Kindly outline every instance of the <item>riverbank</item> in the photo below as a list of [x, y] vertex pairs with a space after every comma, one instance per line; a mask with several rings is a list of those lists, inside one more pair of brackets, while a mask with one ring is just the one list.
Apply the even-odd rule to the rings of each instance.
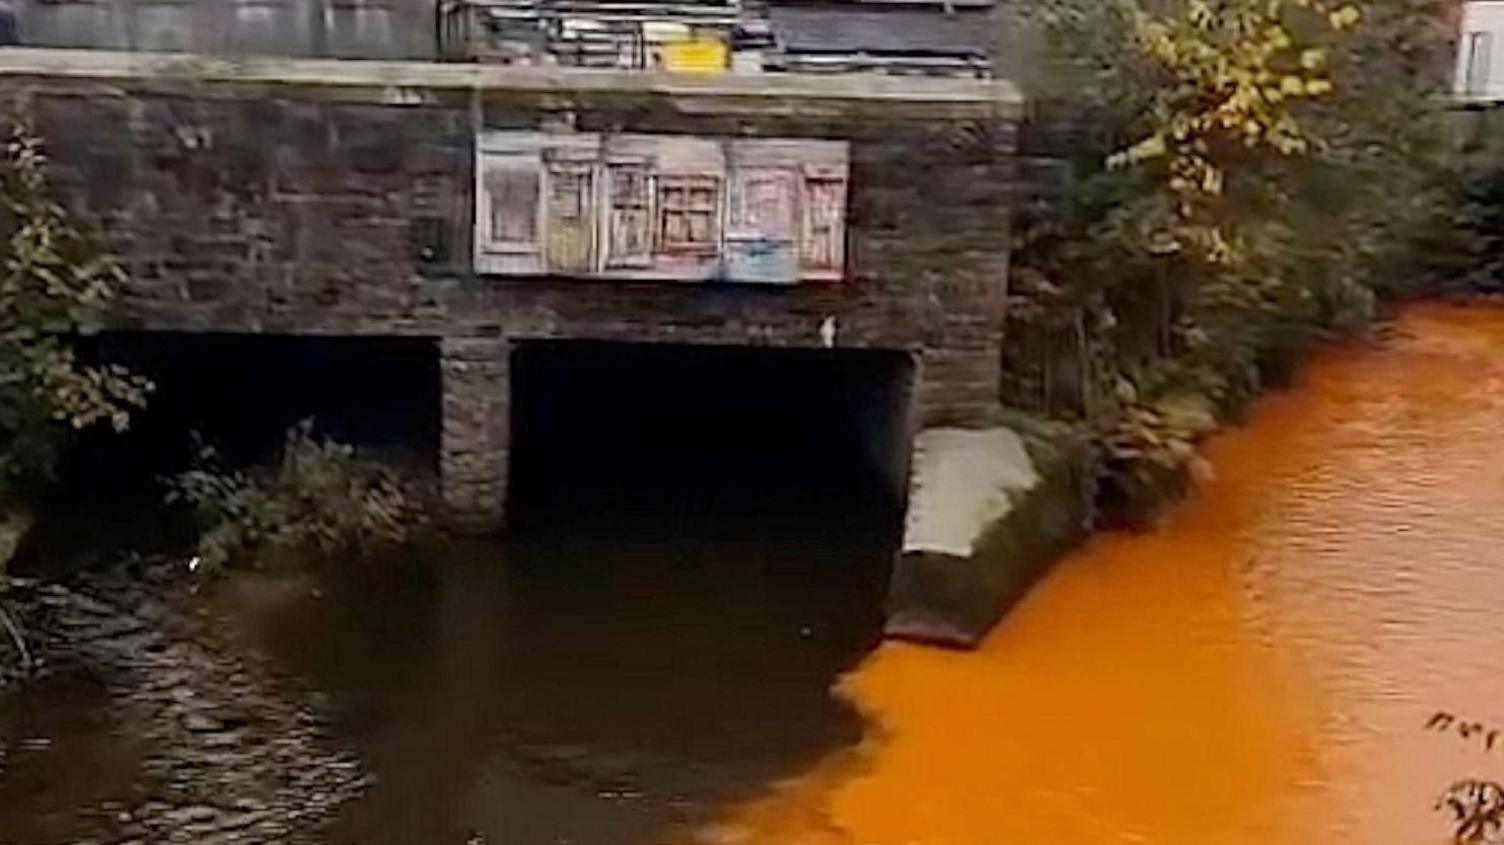
[[[1210, 354], [1205, 348], [1165, 352], [1118, 376], [1117, 396], [1090, 399], [1083, 390], [1080, 403], [1045, 415], [1050, 406], [1005, 409], [991, 428], [935, 428], [921, 432], [915, 445], [904, 541], [895, 567], [886, 632], [892, 638], [965, 649], [975, 647], [1058, 561], [1102, 531], [1152, 529], [1170, 507], [1195, 493], [1209, 471], [1200, 449], [1206, 441], [1241, 423], [1254, 403], [1291, 385], [1311, 356], [1333, 345], [1368, 342], [1385, 322], [1373, 297], [1354, 294], [1346, 306], [1318, 317], [1303, 310], [1261, 312], [1244, 318], [1236, 333], [1225, 333], [1230, 347]], [[1155, 313], [1145, 319], [1158, 332], [1163, 315]], [[1020, 400], [1021, 391], [1005, 392], [1005, 400]]]

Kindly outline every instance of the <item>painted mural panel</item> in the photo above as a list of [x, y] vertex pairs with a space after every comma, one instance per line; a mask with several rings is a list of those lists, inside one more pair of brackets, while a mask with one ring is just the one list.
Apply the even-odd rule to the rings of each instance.
[[790, 284], [802, 281], [837, 280], [844, 276], [848, 146], [846, 142], [796, 139], [718, 139], [687, 136], [597, 135], [580, 133], [484, 132], [477, 145], [476, 268], [481, 273], [508, 275], [546, 274], [586, 278], [650, 279]]
[[658, 178], [658, 225], [656, 236], [658, 250], [665, 253], [715, 254], [719, 249], [720, 237], [721, 187], [719, 176], [707, 174], [695, 175], [667, 175]]

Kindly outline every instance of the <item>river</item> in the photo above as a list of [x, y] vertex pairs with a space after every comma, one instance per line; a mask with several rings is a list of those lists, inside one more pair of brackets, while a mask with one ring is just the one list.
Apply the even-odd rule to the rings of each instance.
[[726, 842], [876, 845], [972, 845], [1043, 842], [1414, 845], [1447, 842], [1448, 820], [1432, 809], [1437, 796], [1458, 777], [1504, 778], [1504, 745], [1486, 750], [1483, 734], [1425, 729], [1438, 709], [1497, 728], [1504, 715], [1504, 309], [1437, 306], [1408, 308], [1380, 344], [1329, 350], [1318, 356], [1296, 387], [1259, 402], [1248, 421], [1208, 444], [1215, 478], [1150, 533], [1102, 535], [1063, 562], [973, 653], [952, 653], [898, 644], [885, 645], [840, 682], [841, 693], [870, 720], [867, 743], [729, 813], [711, 838]]
[[[1438, 794], [1459, 777], [1504, 778], [1504, 742], [1485, 747], [1487, 731], [1504, 728], [1504, 460], [1504, 308], [1425, 305], [1407, 308], [1379, 340], [1321, 351], [1294, 386], [1257, 402], [1246, 421], [1207, 444], [1214, 477], [1151, 532], [1100, 535], [1059, 564], [973, 653], [875, 641], [891, 517], [803, 505], [774, 526], [746, 512], [729, 521], [682, 519], [682, 526], [576, 531], [506, 544], [428, 551], [410, 563], [320, 578], [240, 578], [187, 601], [221, 647], [242, 650], [284, 687], [302, 698], [328, 729], [305, 738], [292, 757], [353, 754], [374, 785], [340, 807], [323, 841], [380, 845], [477, 842], [511, 845], [1004, 845], [1055, 842], [1227, 845], [1442, 845], [1449, 821], [1432, 808]], [[154, 797], [143, 737], [158, 736], [113, 713], [136, 712], [75, 678], [0, 702], [0, 750], [10, 741], [9, 773], [0, 756], [0, 843], [36, 845], [115, 837], [88, 819]], [[242, 703], [249, 726], [303, 723], [291, 707]], [[251, 681], [182, 693], [193, 677], [164, 692], [170, 700], [241, 697]], [[1439, 709], [1483, 729], [1427, 729]], [[200, 649], [200, 664], [224, 662]]]

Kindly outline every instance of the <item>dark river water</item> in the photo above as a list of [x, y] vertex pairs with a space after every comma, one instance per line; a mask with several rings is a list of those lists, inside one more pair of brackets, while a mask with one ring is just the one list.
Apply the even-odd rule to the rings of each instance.
[[[876, 647], [894, 536], [893, 515], [870, 503], [830, 501], [818, 485], [801, 508], [735, 507], [725, 495], [665, 512], [662, 501], [639, 508], [596, 492], [564, 507], [516, 541], [429, 546], [395, 559], [332, 568], [310, 575], [245, 574], [207, 586], [185, 603], [190, 617], [233, 652], [258, 655], [273, 675], [314, 694], [332, 743], [354, 752], [375, 780], [364, 796], [346, 804], [324, 842], [406, 845], [449, 843], [650, 843], [694, 831], [721, 811], [861, 740], [865, 727], [852, 705], [831, 694], [833, 681]], [[11, 766], [0, 765], [0, 844], [29, 845], [115, 840], [94, 823], [100, 806], [134, 805], [141, 797], [143, 748], [135, 727], [86, 671], [76, 670], [0, 699], [0, 748], [12, 748]], [[612, 508], [610, 519], [581, 509]]]
[[241, 585], [235, 612], [285, 665], [330, 694], [342, 739], [354, 743], [378, 781], [367, 797], [350, 806], [333, 840], [368, 843], [448, 843], [477, 831], [494, 843], [640, 843], [704, 822], [724, 803], [756, 796], [765, 785], [814, 764], [833, 749], [858, 743], [864, 727], [851, 705], [830, 694], [832, 681], [875, 645], [887, 551], [881, 542], [832, 544], [803, 532], [754, 542], [720, 539], [661, 541], [610, 536], [495, 548], [458, 548], [424, 559], [421, 567], [342, 578], [294, 601], [257, 596], [255, 583]]
[[[1455, 778], [1504, 779], [1504, 744], [1484, 745], [1489, 726], [1504, 731], [1504, 308], [1423, 306], [1405, 311], [1380, 342], [1322, 352], [1294, 388], [1259, 402], [1246, 422], [1208, 445], [1215, 476], [1152, 532], [1101, 535], [1065, 561], [972, 653], [876, 642], [893, 532], [889, 518], [818, 496], [790, 513], [703, 519], [692, 500], [648, 523], [581, 520], [502, 544], [426, 550], [407, 561], [314, 578], [243, 578], [213, 592], [204, 606], [223, 631], [326, 700], [335, 741], [352, 748], [377, 780], [365, 796], [345, 805], [328, 841], [359, 843], [582, 843], [774, 843], [778, 845], [980, 845], [1054, 842], [1225, 845], [1441, 845], [1449, 827], [1433, 802]], [[24, 838], [101, 783], [129, 782], [136, 748], [98, 716], [103, 700], [82, 681], [0, 705], [0, 735], [52, 742], [0, 777], [0, 841], [41, 845], [66, 838]], [[1480, 729], [1426, 729], [1438, 709]]]

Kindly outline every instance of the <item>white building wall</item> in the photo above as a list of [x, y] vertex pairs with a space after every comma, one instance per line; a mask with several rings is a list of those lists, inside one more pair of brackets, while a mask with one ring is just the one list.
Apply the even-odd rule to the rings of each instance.
[[1454, 93], [1464, 99], [1482, 101], [1504, 101], [1504, 3], [1499, 0], [1475, 0], [1464, 4], [1454, 77]]

